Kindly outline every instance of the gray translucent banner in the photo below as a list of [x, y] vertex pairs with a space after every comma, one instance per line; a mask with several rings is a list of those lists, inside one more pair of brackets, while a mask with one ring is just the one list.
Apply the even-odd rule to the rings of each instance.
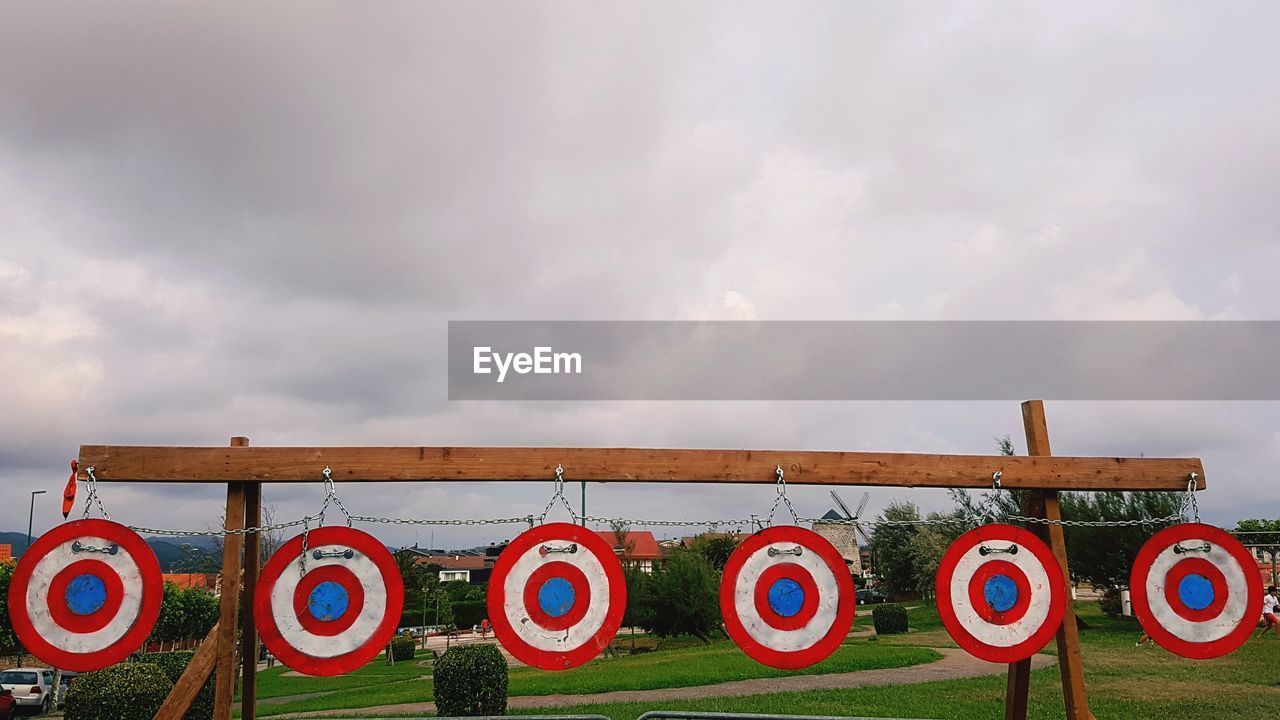
[[1280, 321], [1106, 322], [1058, 321], [798, 322], [537, 321], [453, 321], [449, 323], [449, 399], [454, 400], [1019, 400], [1030, 398], [1069, 400], [1280, 400]]

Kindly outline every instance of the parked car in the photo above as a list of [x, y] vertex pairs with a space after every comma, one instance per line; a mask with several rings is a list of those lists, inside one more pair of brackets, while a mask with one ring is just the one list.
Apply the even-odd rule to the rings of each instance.
[[879, 604], [886, 602], [886, 596], [878, 590], [872, 589], [862, 589], [856, 591], [856, 599], [858, 604]]
[[0, 687], [10, 691], [16, 701], [17, 709], [35, 709], [38, 714], [46, 714], [54, 708], [53, 693], [54, 671], [48, 668], [15, 668], [0, 672]]
[[58, 708], [61, 709], [65, 706], [66, 699], [71, 686], [78, 674], [77, 672], [63, 670], [60, 675], [60, 687], [56, 689], [56, 703]]
[[16, 715], [17, 705], [16, 700], [11, 691], [6, 689], [0, 688], [0, 720], [14, 720]]

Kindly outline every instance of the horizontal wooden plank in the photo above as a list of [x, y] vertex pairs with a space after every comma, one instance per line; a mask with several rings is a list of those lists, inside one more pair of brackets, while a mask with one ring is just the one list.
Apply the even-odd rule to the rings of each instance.
[[1198, 475], [1198, 487], [1204, 488], [1204, 472], [1200, 459], [989, 456], [814, 451], [594, 448], [432, 447], [168, 447], [82, 445], [79, 458], [81, 480], [90, 466], [99, 481], [158, 482], [320, 482], [326, 465], [338, 482], [406, 482], [551, 481], [558, 465], [563, 465], [565, 480], [599, 482], [677, 482], [766, 484], [775, 482], [775, 466], [784, 468], [786, 481], [792, 484], [988, 488], [995, 470], [1002, 473], [1002, 487], [1068, 490], [1184, 490], [1191, 472]]

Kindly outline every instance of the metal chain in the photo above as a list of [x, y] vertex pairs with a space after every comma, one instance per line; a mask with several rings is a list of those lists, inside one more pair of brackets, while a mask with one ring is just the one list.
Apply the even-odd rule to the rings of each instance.
[[800, 524], [800, 520], [786, 492], [785, 473], [779, 464], [776, 468], [776, 497], [767, 519], [766, 523], [771, 526], [773, 525], [773, 518], [780, 504], [784, 503], [788, 511], [791, 515], [795, 524]]
[[85, 505], [82, 519], [89, 519], [92, 503], [96, 503], [104, 519], [110, 520], [111, 516], [105, 507], [97, 490], [97, 483], [94, 471], [95, 467], [91, 466], [86, 469], [88, 479], [87, 483], [88, 489], [85, 501]]
[[562, 465], [558, 464], [555, 470], [554, 491], [552, 496], [541, 514], [536, 517], [539, 524], [544, 523], [546, 518], [550, 513], [557, 500], [561, 502], [572, 518], [578, 519], [564, 494], [564, 471]]
[[700, 527], [704, 526], [713, 529], [721, 526], [750, 525], [754, 522], [750, 519], [709, 520], [635, 520], [621, 517], [613, 518], [574, 514], [575, 520], [586, 522], [610, 524], [623, 524], [643, 527], [647, 526], [668, 527]]

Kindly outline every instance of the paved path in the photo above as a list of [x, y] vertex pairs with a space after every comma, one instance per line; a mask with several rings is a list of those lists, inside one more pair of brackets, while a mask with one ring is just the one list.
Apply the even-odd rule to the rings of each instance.
[[[736, 697], [787, 692], [914, 684], [1006, 673], [1007, 665], [990, 663], [974, 658], [959, 649], [934, 648], [943, 658], [933, 662], [901, 668], [876, 669], [844, 673], [749, 679], [704, 686], [642, 690], [617, 691], [580, 695], [511, 696], [508, 705], [513, 709], [562, 707], [575, 705], [644, 702], [655, 704], [676, 700], [690, 700], [714, 697]], [[275, 716], [281, 720], [297, 718], [347, 718], [376, 717], [389, 713], [412, 713], [435, 714], [434, 702], [420, 702], [355, 709], [319, 711], [306, 713]], [[1037, 653], [1032, 660], [1033, 668], [1042, 668], [1056, 663], [1056, 657]]]

